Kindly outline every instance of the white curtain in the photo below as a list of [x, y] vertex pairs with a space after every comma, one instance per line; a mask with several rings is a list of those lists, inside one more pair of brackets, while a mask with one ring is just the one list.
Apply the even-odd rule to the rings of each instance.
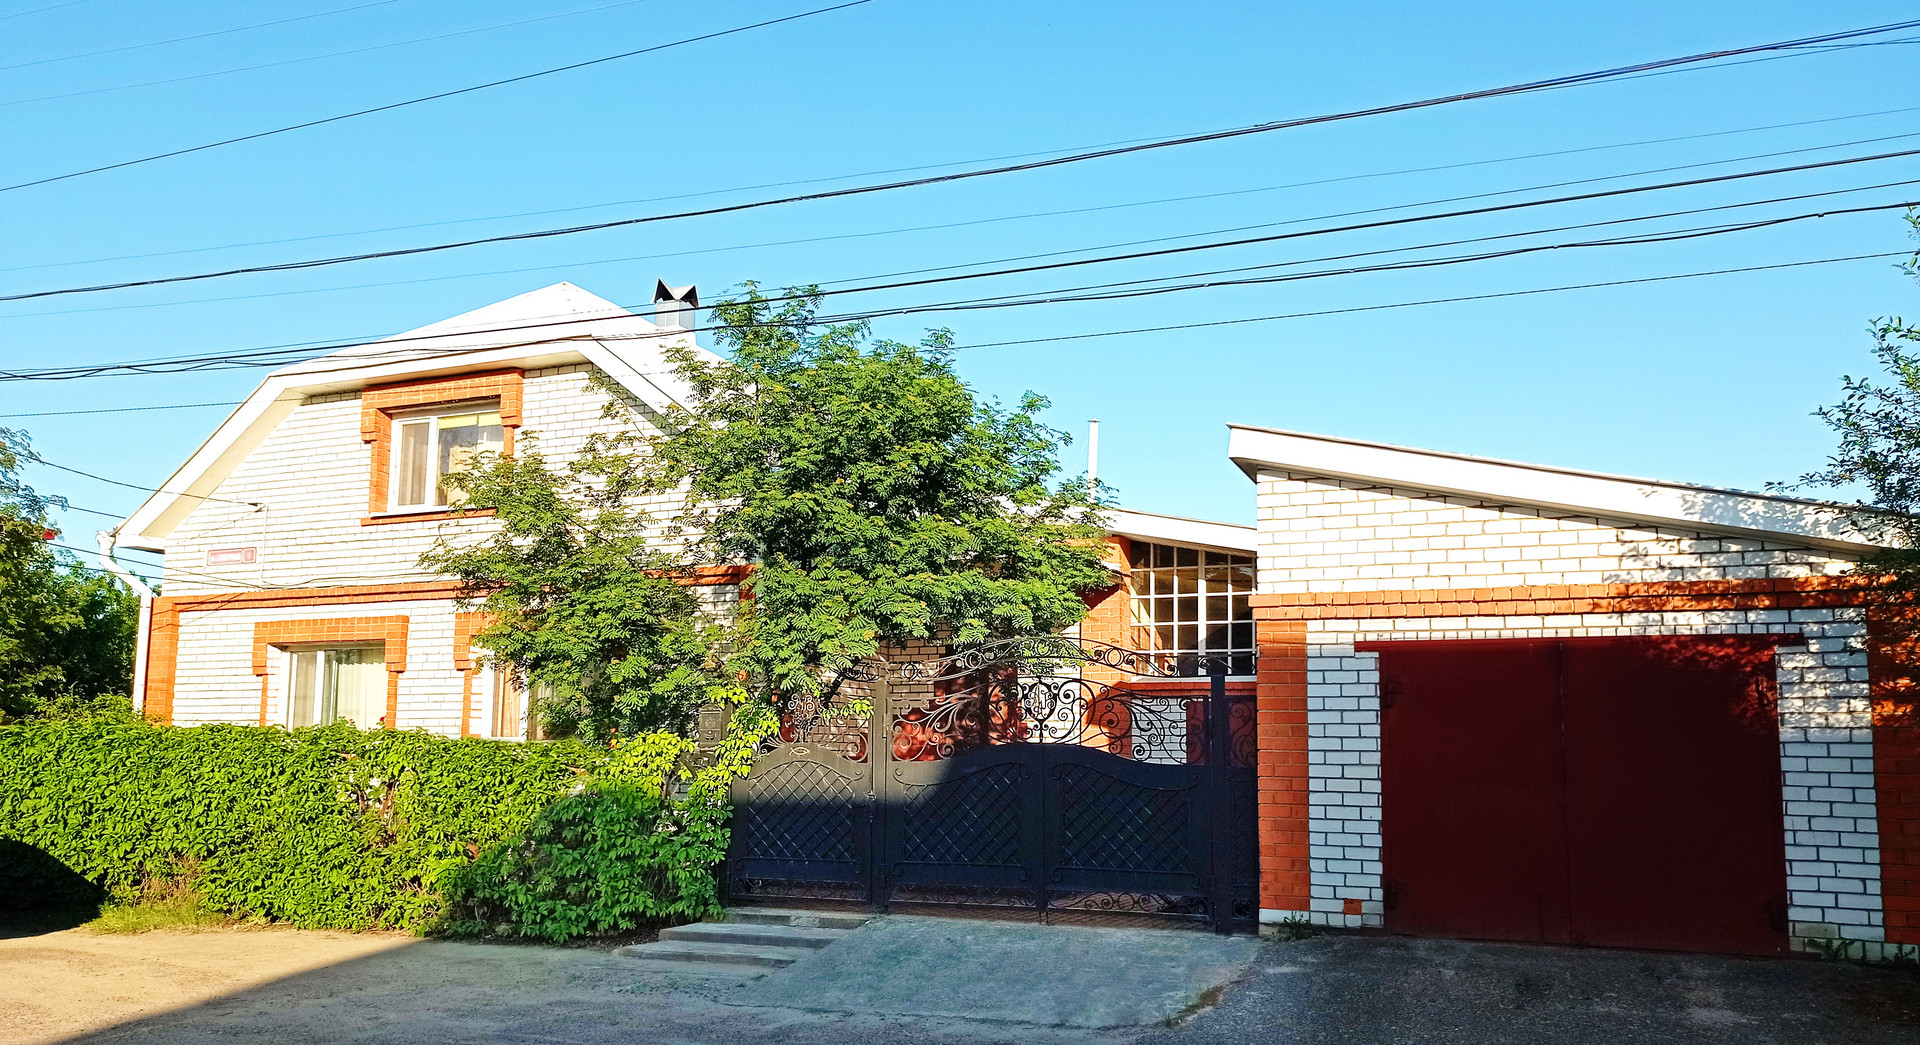
[[373, 728], [386, 713], [386, 674], [383, 652], [379, 647], [328, 651], [329, 679], [332, 690], [335, 717], [348, 719], [361, 728]]

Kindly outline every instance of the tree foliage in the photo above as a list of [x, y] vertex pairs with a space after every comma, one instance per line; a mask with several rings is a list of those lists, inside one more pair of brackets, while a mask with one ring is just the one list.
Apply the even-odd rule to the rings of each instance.
[[[1869, 327], [1883, 378], [1844, 376], [1842, 400], [1815, 412], [1838, 435], [1838, 445], [1822, 469], [1803, 475], [1797, 485], [1842, 489], [1859, 495], [1848, 511], [1857, 525], [1880, 535], [1890, 545], [1866, 561], [1866, 567], [1891, 579], [1880, 591], [1885, 597], [1910, 599], [1920, 592], [1920, 328], [1895, 315], [1875, 319]], [[1920, 253], [1903, 266], [1908, 275], [1920, 280]], [[1916, 236], [1920, 238], [1920, 214], [1906, 216]]]
[[20, 463], [33, 457], [26, 433], [0, 428], [0, 719], [50, 716], [131, 715], [129, 694], [139, 600], [111, 577], [79, 567], [70, 554], [49, 547], [49, 510], [65, 504], [60, 498], [40, 495], [18, 477]]
[[452, 478], [464, 494], [463, 508], [493, 510], [498, 529], [489, 538], [470, 544], [442, 538], [421, 560], [423, 566], [462, 581], [462, 597], [490, 615], [490, 623], [473, 640], [499, 668], [516, 672], [540, 698], [534, 708], [551, 736], [577, 735], [596, 744], [657, 729], [680, 730], [720, 682], [715, 651], [720, 642], [717, 627], [702, 621], [693, 592], [675, 581], [681, 561], [648, 535], [656, 528], [638, 504], [637, 431], [623, 425], [593, 438], [582, 453], [560, 469], [548, 464], [533, 433], [523, 434], [515, 455], [482, 454], [473, 467]]
[[1082, 593], [1112, 583], [1099, 561], [1102, 535], [1083, 481], [1059, 482], [1058, 450], [1069, 439], [1039, 422], [1048, 400], [1029, 392], [1012, 409], [978, 398], [953, 370], [951, 336], [934, 331], [919, 346], [870, 338], [867, 324], [820, 324], [817, 296], [807, 293], [771, 301], [750, 286], [746, 297], [717, 305], [718, 337], [726, 358], [717, 361], [684, 348], [674, 352], [676, 368], [691, 394], [668, 418], [649, 464], [657, 490], [685, 491], [690, 506], [681, 523], [717, 561], [751, 562], [751, 612], [743, 616], [739, 650], [730, 662], [763, 698], [814, 691], [822, 674], [872, 655], [884, 644], [919, 638], [966, 644], [1017, 634], [1053, 631], [1077, 622], [1087, 610]]

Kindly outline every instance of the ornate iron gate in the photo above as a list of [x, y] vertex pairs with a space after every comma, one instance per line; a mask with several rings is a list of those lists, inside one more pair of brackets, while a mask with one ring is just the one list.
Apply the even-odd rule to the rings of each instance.
[[733, 902], [799, 898], [851, 901], [882, 908], [903, 904], [980, 905], [1038, 911], [1110, 911], [1206, 920], [1221, 932], [1255, 927], [1257, 859], [1252, 699], [1229, 697], [1221, 664], [1203, 687], [1198, 663], [1072, 639], [1050, 637], [1002, 641], [930, 661], [874, 663], [843, 673], [822, 699], [793, 709], [734, 794], [736, 813], [726, 881]]

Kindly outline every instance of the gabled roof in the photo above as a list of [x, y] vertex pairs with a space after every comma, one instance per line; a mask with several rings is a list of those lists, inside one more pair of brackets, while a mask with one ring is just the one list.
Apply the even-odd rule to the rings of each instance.
[[1229, 457], [1252, 479], [1265, 472], [1358, 481], [1382, 486], [1654, 526], [1749, 537], [1853, 553], [1871, 552], [1887, 542], [1858, 527], [1837, 505], [1792, 497], [1606, 474], [1250, 426], [1230, 425]]
[[147, 501], [113, 531], [117, 546], [163, 552], [172, 529], [209, 496], [298, 405], [311, 396], [360, 390], [368, 385], [503, 367], [528, 369], [591, 362], [653, 411], [662, 412], [683, 401], [687, 390], [670, 372], [662, 351], [668, 343], [693, 344], [690, 332], [664, 329], [614, 303], [564, 281], [422, 327], [290, 365], [272, 373]]

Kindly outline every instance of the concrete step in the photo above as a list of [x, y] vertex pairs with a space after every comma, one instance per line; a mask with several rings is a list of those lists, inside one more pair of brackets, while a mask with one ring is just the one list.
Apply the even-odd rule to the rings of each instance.
[[859, 912], [840, 912], [773, 908], [769, 907], [741, 906], [728, 909], [725, 922], [736, 924], [787, 925], [798, 927], [848, 930], [857, 928], [872, 920], [873, 915]]
[[678, 942], [700, 942], [820, 949], [852, 931], [851, 929], [806, 927], [782, 924], [720, 922], [684, 925], [661, 930], [659, 940]]
[[779, 968], [787, 966], [813, 952], [812, 948], [692, 941], [661, 940], [656, 942], [629, 946], [618, 949], [620, 955], [652, 961], [693, 962]]

